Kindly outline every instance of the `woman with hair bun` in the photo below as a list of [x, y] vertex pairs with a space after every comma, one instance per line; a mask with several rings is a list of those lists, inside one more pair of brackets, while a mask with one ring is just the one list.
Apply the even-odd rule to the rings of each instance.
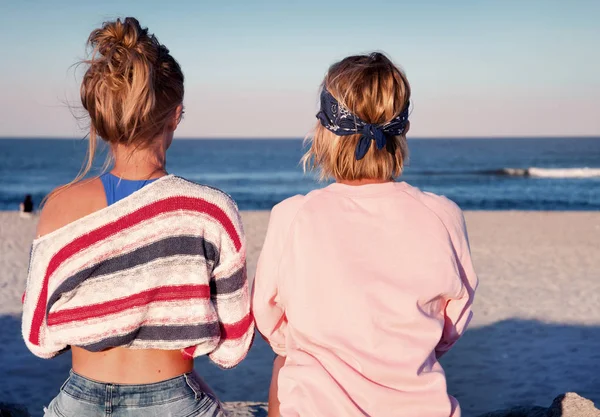
[[[230, 368], [238, 364], [248, 352], [254, 334], [245, 264], [245, 237], [236, 203], [223, 192], [166, 173], [166, 154], [183, 113], [184, 77], [179, 65], [166, 48], [133, 17], [107, 22], [91, 33], [88, 43], [92, 51], [81, 86], [81, 100], [90, 117], [89, 152], [83, 170], [74, 181], [53, 191], [46, 200], [33, 245], [24, 302], [22, 328], [26, 346], [40, 358], [51, 358], [69, 349], [72, 353], [72, 372], [46, 411], [46, 417], [145, 416], [223, 416], [221, 404], [193, 371], [193, 359], [204, 354], [221, 367]], [[91, 167], [98, 139], [109, 144], [112, 169], [99, 177], [84, 179]]]

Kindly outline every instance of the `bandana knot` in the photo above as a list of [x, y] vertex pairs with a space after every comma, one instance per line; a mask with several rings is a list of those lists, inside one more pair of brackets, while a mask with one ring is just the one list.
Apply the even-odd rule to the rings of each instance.
[[381, 150], [385, 147], [387, 142], [387, 138], [384, 132], [379, 126], [372, 124], [366, 123], [362, 130], [362, 135], [356, 148], [355, 155], [356, 160], [362, 159], [367, 153], [371, 143], [371, 141], [375, 140], [377, 149]]

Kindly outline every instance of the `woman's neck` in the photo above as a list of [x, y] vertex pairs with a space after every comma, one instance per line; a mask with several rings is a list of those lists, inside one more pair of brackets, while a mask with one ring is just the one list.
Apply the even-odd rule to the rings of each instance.
[[345, 185], [356, 186], [374, 184], [381, 184], [391, 182], [393, 182], [393, 180], [370, 179], [362, 179], [358, 180], [336, 180], [336, 182]]
[[160, 146], [137, 149], [131, 146], [116, 145], [112, 147], [114, 163], [111, 173], [121, 178], [135, 180], [157, 178], [167, 174], [165, 167], [166, 165], [166, 149]]

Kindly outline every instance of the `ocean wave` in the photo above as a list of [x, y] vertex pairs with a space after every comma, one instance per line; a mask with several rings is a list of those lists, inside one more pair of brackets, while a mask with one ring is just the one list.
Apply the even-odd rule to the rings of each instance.
[[579, 178], [583, 179], [600, 177], [600, 168], [581, 167], [577, 168], [550, 168], [530, 167], [528, 168], [505, 168], [486, 170], [428, 170], [410, 169], [405, 172], [405, 176], [424, 177], [455, 176], [500, 176], [521, 177], [544, 178], [573, 178], [575, 179]]
[[587, 167], [575, 168], [548, 168], [530, 167], [525, 169], [519, 168], [504, 168], [496, 173], [496, 174], [511, 176], [547, 178], [587, 178], [600, 177], [600, 168], [591, 168]]

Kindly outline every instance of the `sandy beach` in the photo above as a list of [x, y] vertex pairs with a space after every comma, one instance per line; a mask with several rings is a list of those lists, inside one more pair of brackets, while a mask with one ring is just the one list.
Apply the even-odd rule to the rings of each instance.
[[[453, 350], [445, 356], [443, 362], [447, 375], [450, 393], [459, 399], [465, 416], [475, 416], [483, 412], [519, 405], [537, 404], [546, 406], [560, 393], [574, 391], [600, 405], [600, 228], [600, 212], [479, 212], [466, 212], [474, 262], [481, 282], [474, 308], [475, 317], [468, 332]], [[67, 374], [70, 363], [69, 353], [49, 361], [36, 358], [25, 348], [20, 331], [21, 297], [25, 284], [30, 244], [35, 232], [36, 218], [24, 219], [14, 212], [0, 212], [0, 401], [26, 404], [34, 417], [42, 416], [42, 409], [56, 393]], [[224, 401], [266, 401], [272, 353], [261, 339], [257, 338], [248, 358], [235, 370], [223, 371], [205, 360], [197, 360], [196, 368]], [[268, 222], [269, 212], [243, 212], [248, 242], [249, 273], [253, 274]]]

